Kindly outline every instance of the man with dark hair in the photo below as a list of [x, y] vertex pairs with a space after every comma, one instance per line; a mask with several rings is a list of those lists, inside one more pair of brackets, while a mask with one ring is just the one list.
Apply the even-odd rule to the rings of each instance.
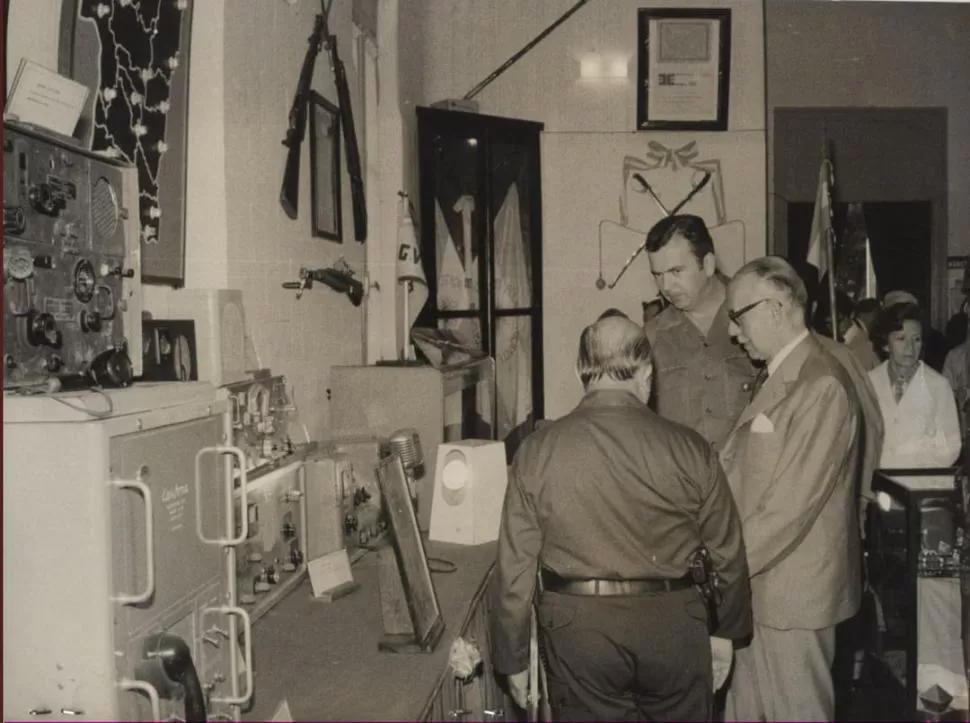
[[[522, 708], [529, 694], [530, 609], [538, 587], [538, 628], [547, 665], [549, 700], [555, 720], [711, 720], [713, 692], [726, 680], [732, 657], [732, 641], [751, 634], [750, 605], [740, 519], [716, 454], [699, 434], [657, 416], [647, 406], [651, 379], [650, 346], [640, 326], [622, 317], [607, 317], [586, 328], [581, 335], [576, 368], [585, 393], [576, 410], [532, 433], [522, 444], [510, 469], [493, 580], [492, 653], [496, 670], [509, 676], [510, 692]], [[708, 609], [689, 572], [692, 562], [702, 561], [704, 548], [719, 584], [711, 601], [717, 620], [708, 619]]]
[[661, 416], [682, 423], [700, 433], [715, 449], [719, 449], [751, 395], [759, 371], [729, 335], [726, 296], [727, 278], [717, 272], [713, 241], [703, 219], [693, 215], [674, 215], [662, 219], [648, 233], [645, 247], [660, 293], [671, 304], [644, 326], [652, 346], [656, 380], [654, 393], [656, 408]]
[[806, 328], [807, 291], [795, 270], [781, 257], [763, 257], [748, 263], [733, 277], [728, 290], [731, 331], [751, 357], [766, 362], [768, 377], [739, 418], [720, 455], [742, 517], [752, 592], [754, 631], [751, 645], [737, 653], [732, 685], [727, 694], [727, 720], [834, 721], [834, 689], [831, 670], [835, 652], [835, 626], [857, 613], [861, 599], [861, 549], [857, 510], [857, 479], [864, 461], [865, 419], [850, 375]]

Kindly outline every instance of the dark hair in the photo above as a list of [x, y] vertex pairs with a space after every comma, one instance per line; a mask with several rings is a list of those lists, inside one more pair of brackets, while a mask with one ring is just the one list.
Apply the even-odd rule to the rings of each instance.
[[887, 307], [880, 312], [872, 337], [876, 346], [881, 349], [888, 344], [889, 335], [893, 332], [902, 330], [905, 321], [916, 321], [923, 325], [923, 316], [919, 306], [908, 302], [903, 302]]
[[663, 248], [676, 235], [681, 236], [687, 240], [692, 252], [700, 263], [709, 254], [714, 254], [714, 247], [712, 238], [703, 219], [695, 215], [681, 214], [666, 217], [655, 224], [647, 234], [646, 247], [647, 252], [655, 252]]
[[857, 315], [867, 314], [879, 311], [881, 306], [879, 300], [869, 297], [861, 300], [857, 302], [855, 311]]
[[[827, 331], [830, 326], [830, 299], [828, 294], [824, 294], [818, 300], [814, 315], [812, 327], [817, 331]], [[850, 297], [844, 291], [836, 290], [836, 309], [840, 323], [844, 323], [852, 319], [856, 312], [857, 308]]]

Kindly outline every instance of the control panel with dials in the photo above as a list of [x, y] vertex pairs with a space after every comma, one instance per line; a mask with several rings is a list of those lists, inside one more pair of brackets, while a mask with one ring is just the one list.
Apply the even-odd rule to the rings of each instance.
[[137, 170], [53, 138], [35, 134], [14, 124], [4, 123], [3, 146], [4, 386], [26, 386], [54, 378], [89, 377], [91, 383], [125, 387], [141, 370], [141, 328], [140, 243], [137, 216], [138, 192]]
[[271, 376], [267, 370], [263, 370], [253, 379], [226, 385], [219, 391], [229, 399], [232, 444], [244, 452], [248, 477], [252, 479], [291, 460], [297, 448], [290, 435], [290, 429], [296, 409], [288, 392], [286, 376]]

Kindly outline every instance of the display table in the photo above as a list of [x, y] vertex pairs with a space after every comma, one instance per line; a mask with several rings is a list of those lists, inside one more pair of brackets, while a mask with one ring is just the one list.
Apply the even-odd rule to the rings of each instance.
[[[432, 719], [462, 720], [462, 714], [453, 717], [452, 712], [465, 708], [467, 720], [500, 720], [511, 706], [498, 696], [487, 658], [484, 591], [495, 556], [495, 543], [469, 547], [426, 542], [432, 570], [444, 567], [434, 557], [454, 563], [455, 572], [432, 574], [446, 629], [434, 653], [406, 655], [378, 652], [378, 642], [383, 634], [376, 553], [369, 553], [352, 567], [358, 590], [329, 604], [313, 600], [308, 579], [265, 615], [253, 629], [255, 695], [251, 708], [242, 715], [245, 721], [270, 721], [285, 698], [294, 721], [412, 721]], [[451, 643], [457, 636], [476, 639], [485, 661], [483, 677], [476, 686], [456, 686], [448, 664]], [[482, 704], [480, 711], [468, 700], [452, 700], [457, 687], [482, 689], [475, 694]]]

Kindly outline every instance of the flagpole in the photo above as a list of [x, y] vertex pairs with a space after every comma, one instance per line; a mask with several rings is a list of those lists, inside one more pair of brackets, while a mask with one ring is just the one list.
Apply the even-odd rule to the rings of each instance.
[[832, 194], [832, 188], [834, 184], [834, 175], [831, 162], [828, 158], [827, 140], [823, 146], [826, 170], [828, 176], [825, 191], [828, 196], [827, 202], [829, 218], [826, 226], [825, 251], [827, 259], [831, 330], [832, 339], [841, 342], [838, 323], [838, 315], [836, 303], [835, 272], [834, 243], [834, 202]]
[[836, 341], [841, 341], [839, 332], [838, 321], [838, 314], [836, 304], [836, 293], [834, 277], [834, 246], [833, 242], [834, 230], [830, 225], [827, 231], [826, 251], [828, 258], [829, 298], [830, 302], [830, 310], [832, 333], [832, 338]]

